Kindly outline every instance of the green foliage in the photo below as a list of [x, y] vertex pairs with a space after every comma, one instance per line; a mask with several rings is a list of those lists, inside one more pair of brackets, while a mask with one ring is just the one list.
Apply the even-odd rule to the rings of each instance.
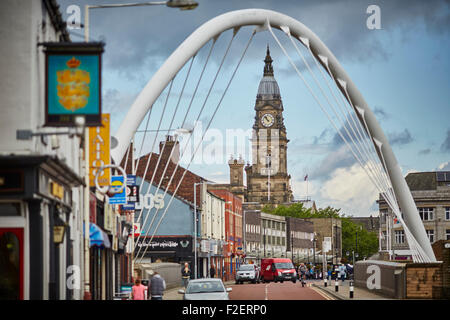
[[289, 217], [302, 218], [340, 218], [339, 212], [341, 210], [330, 207], [323, 209], [319, 209], [314, 213], [311, 208], [305, 208], [304, 203], [298, 202], [288, 206], [281, 205], [275, 208], [273, 205], [265, 205], [262, 210], [264, 212], [281, 216]]
[[[354, 223], [347, 217], [341, 218], [342, 224], [342, 251], [343, 257], [347, 257], [351, 261], [353, 260], [352, 252], [358, 253], [358, 258], [355, 257], [355, 261], [369, 257], [378, 251], [378, 240], [376, 232], [370, 232], [366, 230], [359, 224]], [[347, 256], [347, 252], [350, 254]]]

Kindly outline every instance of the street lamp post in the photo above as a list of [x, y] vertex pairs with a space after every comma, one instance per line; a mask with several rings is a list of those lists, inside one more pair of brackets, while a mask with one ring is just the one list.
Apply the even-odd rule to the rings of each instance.
[[316, 258], [315, 254], [316, 238], [314, 236], [313, 243], [313, 263], [314, 267], [316, 263], [315, 256]]
[[293, 235], [291, 231], [291, 255], [292, 259], [290, 260], [294, 261], [293, 258], [294, 260], [293, 247]]
[[198, 5], [197, 1], [187, 0], [168, 0], [170, 1], [152, 2], [135, 3], [117, 4], [90, 5], [85, 5], [84, 27], [85, 35], [85, 42], [89, 42], [89, 9], [108, 8], [120, 8], [127, 7], [146, 6], [161, 5], [165, 5], [171, 8], [178, 8], [181, 10], [190, 10], [195, 9]]

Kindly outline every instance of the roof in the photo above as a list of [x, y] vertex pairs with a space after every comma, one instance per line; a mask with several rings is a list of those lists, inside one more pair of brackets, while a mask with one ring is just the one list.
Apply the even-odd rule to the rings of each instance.
[[415, 173], [409, 173], [405, 178], [406, 181], [411, 191], [435, 190], [437, 189], [436, 172], [419, 172]]
[[280, 95], [280, 90], [277, 82], [274, 77], [272, 63], [273, 61], [270, 55], [269, 47], [267, 45], [267, 50], [266, 57], [264, 61], [265, 63], [263, 77], [260, 82], [258, 89], [257, 96], [264, 95], [271, 95], [279, 97]]
[[53, 26], [57, 31], [61, 32], [62, 41], [63, 40], [69, 42], [71, 41], [69, 34], [66, 27], [66, 24], [63, 19], [60, 10], [59, 11], [60, 6], [57, 2], [56, 0], [44, 0], [43, 3], [44, 3], [48, 13]]
[[[184, 177], [176, 193], [176, 196], [185, 200], [191, 203], [194, 203], [194, 183], [203, 182], [207, 180], [180, 166], [178, 166], [173, 162], [162, 157], [161, 159], [153, 179], [153, 184], [158, 186], [161, 181], [161, 184], [160, 188], [165, 190], [168, 187], [168, 192], [174, 193], [182, 177]], [[139, 163], [139, 167], [136, 171], [136, 176], [143, 177], [149, 157], [150, 157], [150, 161], [148, 167], [145, 177], [145, 180], [149, 182], [151, 181], [158, 161], [159, 155], [154, 153], [150, 153], [140, 158]], [[197, 187], [196, 203], [200, 205], [200, 184]], [[171, 183], [167, 186], [175, 169], [176, 171]], [[167, 170], [164, 172], [167, 163]]]

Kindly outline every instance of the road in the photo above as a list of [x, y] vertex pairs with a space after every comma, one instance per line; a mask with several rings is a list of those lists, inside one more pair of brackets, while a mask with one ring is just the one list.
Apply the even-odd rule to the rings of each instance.
[[282, 283], [276, 283], [272, 282], [268, 283], [253, 284], [249, 283], [241, 284], [237, 285], [237, 284], [228, 285], [228, 287], [232, 287], [233, 291], [229, 293], [230, 300], [331, 300], [333, 298], [325, 294], [318, 289], [311, 287], [311, 282], [308, 282], [306, 286], [302, 287], [301, 283], [297, 281], [295, 284], [290, 281], [286, 281]]

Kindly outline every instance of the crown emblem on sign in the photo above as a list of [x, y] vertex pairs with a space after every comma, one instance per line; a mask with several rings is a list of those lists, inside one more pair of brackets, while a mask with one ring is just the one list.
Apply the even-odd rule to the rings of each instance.
[[70, 68], [76, 68], [81, 64], [80, 60], [79, 60], [74, 57], [71, 58], [71, 59], [66, 62], [66, 65]]

